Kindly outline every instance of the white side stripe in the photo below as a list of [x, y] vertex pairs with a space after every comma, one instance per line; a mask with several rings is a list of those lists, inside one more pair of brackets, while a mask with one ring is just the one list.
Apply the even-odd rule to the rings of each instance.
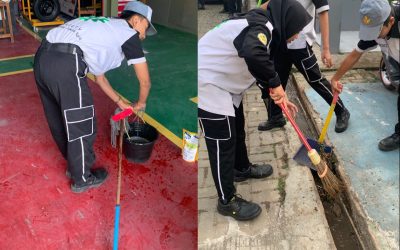
[[85, 158], [84, 149], [82, 137], [80, 139], [81, 146], [82, 160], [82, 178], [86, 183], [86, 180], [84, 176], [85, 171], [84, 166], [85, 166], [84, 162]]
[[216, 140], [217, 146], [217, 169], [218, 177], [219, 187], [222, 195], [222, 199], [225, 200], [225, 196], [222, 188], [220, 172], [220, 163], [219, 146], [219, 140]]
[[76, 77], [78, 82], [79, 94], [79, 100], [80, 106], [79, 106], [81, 109], [82, 105], [82, 95], [80, 81], [78, 74], [78, 59], [77, 55], [78, 57], [77, 53], [75, 53], [76, 65]]
[[[76, 62], [76, 77], [78, 82], [79, 94], [79, 107], [82, 108], [82, 92], [81, 88], [80, 79], [78, 75], [79, 68], [78, 65], [78, 56], [75, 50], [74, 51]], [[82, 156], [81, 154], [82, 160], [82, 178], [86, 183], [86, 180], [84, 176], [85, 172], [85, 166], [84, 161], [85, 157], [84, 153], [84, 149], [82, 137], [80, 138], [81, 148]]]

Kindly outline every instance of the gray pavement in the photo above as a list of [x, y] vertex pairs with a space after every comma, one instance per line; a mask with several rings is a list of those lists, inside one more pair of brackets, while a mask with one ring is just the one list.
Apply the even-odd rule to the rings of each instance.
[[[266, 116], [266, 110], [260, 97], [260, 92], [257, 87], [253, 87], [244, 95], [244, 106], [246, 121], [246, 129], [249, 158], [254, 163], [270, 163], [274, 169], [274, 174], [266, 179], [245, 181], [237, 185], [238, 192], [246, 199], [256, 202], [262, 206], [262, 214], [252, 222], [238, 222], [231, 218], [219, 215], [216, 210], [217, 198], [216, 190], [213, 182], [206, 149], [204, 139], [200, 140], [198, 187], [198, 219], [199, 223], [198, 232], [198, 239], [199, 249], [328, 249], [336, 249], [324, 213], [324, 209], [319, 198], [310, 169], [298, 165], [291, 158], [300, 146], [300, 142], [295, 132], [289, 124], [285, 128], [264, 132], [259, 132], [256, 127]], [[227, 16], [217, 13], [222, 9], [222, 5], [206, 5], [206, 11], [199, 11], [199, 37]]]

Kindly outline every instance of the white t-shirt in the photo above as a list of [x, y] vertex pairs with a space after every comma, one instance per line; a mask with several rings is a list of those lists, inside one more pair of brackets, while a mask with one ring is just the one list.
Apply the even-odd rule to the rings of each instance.
[[84, 54], [84, 59], [88, 66], [91, 73], [95, 75], [101, 75], [110, 70], [119, 67], [124, 59], [127, 59], [128, 65], [146, 62], [138, 33], [123, 19], [117, 19], [102, 17], [82, 17], [70, 21], [54, 29], [50, 30], [46, 37], [47, 41], [51, 43], [67, 43], [74, 44], [80, 47]]
[[289, 44], [287, 45], [288, 49], [301, 49], [306, 48], [307, 44], [307, 42], [310, 46], [315, 42], [316, 38], [316, 33], [314, 28], [315, 22], [315, 14], [317, 13], [318, 14], [325, 11], [329, 10], [328, 0], [297, 0], [298, 2], [302, 4], [302, 5], [312, 17], [313, 18], [311, 22], [306, 26], [303, 29], [299, 34], [299, 37]]
[[388, 55], [394, 59], [398, 62], [400, 62], [399, 59], [400, 48], [399, 45], [400, 41], [399, 38], [393, 38], [385, 39], [380, 38], [370, 41], [368, 41], [360, 40], [357, 45], [356, 50], [361, 53], [373, 50], [374, 49], [379, 45], [381, 49], [382, 52], [386, 55]]

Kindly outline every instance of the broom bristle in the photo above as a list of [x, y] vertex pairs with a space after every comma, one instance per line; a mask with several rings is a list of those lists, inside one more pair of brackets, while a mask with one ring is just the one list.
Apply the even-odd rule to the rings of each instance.
[[[324, 190], [333, 198], [335, 197], [341, 192], [342, 188], [342, 184], [340, 180], [336, 177], [327, 165], [325, 161], [321, 159], [321, 162], [317, 165], [316, 166], [318, 173], [321, 179]], [[322, 174], [326, 171], [325, 175]]]

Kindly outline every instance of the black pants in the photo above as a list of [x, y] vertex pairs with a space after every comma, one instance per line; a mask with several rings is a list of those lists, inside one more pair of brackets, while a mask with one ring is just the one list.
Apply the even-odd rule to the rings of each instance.
[[243, 0], [227, 0], [227, 5], [229, 14], [230, 13], [240, 13], [241, 11], [242, 3], [241, 1]]
[[228, 1], [231, 1], [229, 0], [223, 0], [223, 9], [224, 11], [228, 11], [229, 9], [228, 5]]
[[93, 145], [96, 133], [93, 99], [86, 78], [87, 65], [83, 60], [83, 54], [79, 47], [69, 44], [50, 44], [44, 40], [42, 44], [35, 55], [34, 68], [35, 79], [50, 130], [55, 141], [64, 158], [68, 161], [68, 168], [75, 183], [80, 183], [85, 182], [90, 173], [90, 169], [95, 160], [95, 155], [93, 151]]
[[[333, 99], [333, 95], [331, 89], [331, 85], [327, 79], [321, 75], [316, 56], [313, 52], [311, 47], [307, 45], [307, 48], [302, 49], [288, 50], [285, 54], [281, 54], [275, 58], [275, 68], [281, 80], [281, 84], [285, 90], [293, 63], [298, 70], [299, 70], [313, 89], [330, 105]], [[278, 119], [283, 117], [281, 109], [269, 97], [267, 106], [268, 116], [268, 120]], [[341, 99], [339, 98], [335, 108], [335, 114], [338, 115], [343, 111], [344, 105]]]
[[[400, 80], [400, 66], [398, 62], [393, 58], [383, 53], [383, 58], [386, 66], [387, 74], [388, 75], [391, 82], [395, 84], [399, 84]], [[395, 132], [396, 134], [400, 134], [400, 85], [398, 88], [398, 92], [399, 94], [397, 102], [398, 118], [398, 122], [395, 127]]]
[[249, 162], [245, 140], [245, 132], [244, 127], [245, 123], [243, 110], [243, 106], [241, 103], [238, 108], [235, 108], [235, 117], [219, 115], [200, 109], [198, 110], [199, 124], [204, 134], [210, 162], [212, 174], [219, 198], [222, 200], [228, 201], [232, 198], [236, 191], [234, 185], [234, 169], [241, 171], [246, 171], [249, 167]]
[[397, 102], [398, 118], [398, 122], [395, 126], [395, 133], [400, 135], [400, 85], [398, 88], [398, 95], [399, 93]]

